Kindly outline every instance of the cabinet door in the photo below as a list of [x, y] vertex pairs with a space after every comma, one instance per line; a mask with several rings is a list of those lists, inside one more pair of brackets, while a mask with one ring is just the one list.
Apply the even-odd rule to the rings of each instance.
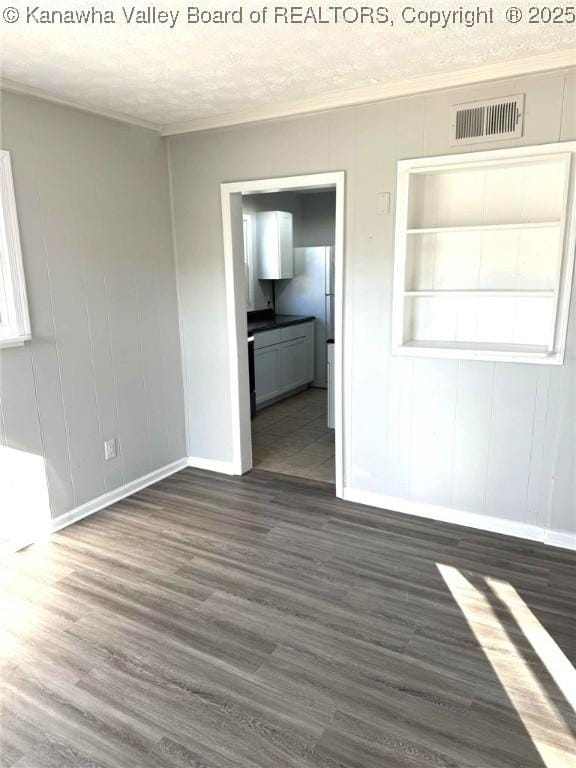
[[280, 395], [281, 394], [280, 379], [280, 345], [275, 345], [256, 350], [254, 355], [255, 373], [256, 404], [259, 405]]
[[293, 221], [291, 212], [272, 211], [256, 214], [257, 225], [258, 279], [284, 279], [293, 277]]
[[258, 279], [279, 279], [279, 248], [278, 225], [277, 218], [274, 212], [264, 212], [256, 215], [257, 231], [258, 270], [257, 275]]
[[281, 343], [280, 352], [281, 390], [284, 392], [304, 386], [307, 382], [306, 373], [306, 339], [303, 337]]
[[280, 257], [280, 278], [285, 279], [294, 277], [293, 229], [292, 214], [288, 213], [278, 212], [279, 251]]

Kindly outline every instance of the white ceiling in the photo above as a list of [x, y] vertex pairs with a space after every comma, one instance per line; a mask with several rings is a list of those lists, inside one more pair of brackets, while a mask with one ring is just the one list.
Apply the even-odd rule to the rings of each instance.
[[[208, 118], [217, 124], [219, 116], [260, 110], [276, 103], [308, 100], [342, 91], [380, 85], [569, 49], [574, 46], [574, 26], [515, 24], [500, 21], [489, 27], [441, 29], [430, 30], [401, 24], [399, 17], [405, 2], [387, 3], [397, 18], [394, 27], [350, 24], [262, 25], [188, 25], [185, 19], [188, 2], [157, 0], [156, 7], [181, 11], [179, 21], [172, 30], [160, 24], [132, 26], [123, 21], [121, 1], [51, 3], [49, 8], [114, 8], [116, 25], [68, 25], [23, 23], [27, 2], [11, 1], [21, 12], [20, 22], [1, 25], [3, 78], [89, 108], [118, 113], [162, 126]], [[438, 0], [434, 3], [419, 3], [417, 7], [458, 8], [458, 4]], [[229, 3], [207, 1], [201, 8], [239, 8], [233, 0]], [[263, 2], [243, 3], [245, 18], [250, 9], [262, 8]], [[515, 5], [526, 8], [533, 3], [515, 0]]]

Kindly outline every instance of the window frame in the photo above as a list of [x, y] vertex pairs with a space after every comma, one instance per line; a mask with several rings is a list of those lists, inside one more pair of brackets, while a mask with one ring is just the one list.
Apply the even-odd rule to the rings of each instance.
[[31, 338], [31, 331], [17, 213], [10, 154], [7, 150], [0, 150], [0, 324], [0, 348], [22, 345]]

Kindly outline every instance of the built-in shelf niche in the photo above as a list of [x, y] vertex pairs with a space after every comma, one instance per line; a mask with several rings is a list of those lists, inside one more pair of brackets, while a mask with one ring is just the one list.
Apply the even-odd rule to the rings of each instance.
[[394, 294], [394, 350], [401, 354], [550, 363], [563, 363], [574, 254], [574, 155], [576, 143], [569, 143], [401, 161], [398, 170], [398, 192]]

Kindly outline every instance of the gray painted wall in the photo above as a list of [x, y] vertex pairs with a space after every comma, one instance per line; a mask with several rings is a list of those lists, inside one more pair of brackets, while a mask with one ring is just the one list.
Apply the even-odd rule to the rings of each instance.
[[[163, 140], [152, 132], [27, 97], [2, 94], [2, 147], [11, 152], [33, 334], [33, 342], [17, 348], [0, 350], [0, 443], [27, 455], [45, 456], [52, 518], [187, 455], [175, 272], [172, 243], [166, 150]], [[103, 462], [103, 440], [117, 437], [120, 449], [118, 459]]]
[[299, 245], [310, 247], [315, 246], [335, 246], [335, 219], [336, 193], [331, 191], [326, 191], [310, 194], [301, 195], [302, 203], [302, 221], [299, 236]]
[[219, 186], [220, 182], [338, 170], [347, 171], [345, 274], [345, 383], [351, 404], [345, 415], [345, 484], [356, 490], [408, 499], [563, 531], [576, 531], [574, 507], [574, 421], [575, 359], [574, 294], [567, 361], [563, 367], [391, 357], [390, 346], [394, 215], [377, 215], [376, 193], [390, 191], [394, 202], [396, 165], [399, 158], [436, 155], [457, 151], [449, 145], [449, 106], [454, 103], [525, 91], [527, 98], [525, 133], [521, 140], [495, 143], [490, 147], [534, 144], [576, 139], [575, 73], [574, 69], [423, 95], [270, 123], [170, 138], [176, 236], [179, 256], [183, 333], [189, 409], [189, 455], [227, 462], [231, 460], [231, 407], [228, 380], [226, 309]]

